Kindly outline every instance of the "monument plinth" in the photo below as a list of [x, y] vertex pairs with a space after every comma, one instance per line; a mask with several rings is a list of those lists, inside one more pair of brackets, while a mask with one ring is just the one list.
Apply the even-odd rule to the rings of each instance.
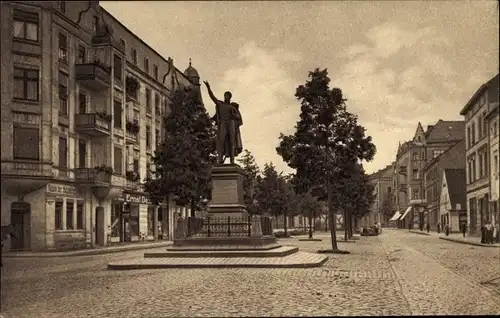
[[244, 172], [241, 167], [235, 164], [225, 164], [223, 165], [214, 166], [212, 170], [212, 199], [210, 204], [208, 207], [208, 215], [216, 217], [247, 217], [248, 215], [244, 202], [243, 182]]

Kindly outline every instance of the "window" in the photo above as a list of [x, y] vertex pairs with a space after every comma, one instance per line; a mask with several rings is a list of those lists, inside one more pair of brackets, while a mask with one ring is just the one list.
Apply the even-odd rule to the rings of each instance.
[[484, 175], [485, 177], [488, 176], [489, 171], [488, 156], [486, 150], [483, 154], [483, 159], [484, 163], [483, 161], [484, 169]]
[[137, 53], [136, 49], [132, 48], [131, 49], [131, 54], [132, 60], [135, 65], [137, 65]]
[[67, 230], [74, 229], [74, 202], [69, 200], [67, 200], [66, 205], [66, 228]]
[[482, 129], [483, 120], [480, 115], [480, 117], [477, 119], [478, 125], [478, 139], [480, 140], [482, 137], [483, 130]]
[[493, 136], [497, 136], [498, 132], [498, 123], [495, 119], [493, 126]]
[[76, 64], [84, 64], [86, 61], [86, 47], [83, 45], [78, 45], [77, 61]]
[[413, 152], [413, 160], [419, 160], [419, 153], [417, 152]]
[[68, 166], [68, 154], [67, 139], [64, 137], [59, 137], [59, 168], [66, 169]]
[[13, 37], [17, 39], [21, 39], [31, 41], [38, 42], [38, 26], [39, 28], [38, 20], [39, 22], [38, 14], [14, 9], [13, 16]]
[[84, 217], [84, 203], [82, 202], [78, 202], [77, 205], [77, 211], [76, 224], [76, 228], [79, 229], [83, 229]]
[[13, 87], [14, 99], [24, 100], [31, 101], [39, 101], [39, 70], [26, 69], [15, 67], [14, 70], [14, 80]]
[[122, 39], [120, 39], [120, 43], [125, 51], [126, 48], [126, 44], [124, 40]]
[[418, 142], [421, 142], [421, 136], [418, 136], [417, 139]]
[[155, 129], [155, 143], [157, 147], [161, 142], [160, 135], [160, 133], [158, 129]]
[[433, 158], [435, 158], [441, 155], [444, 151], [442, 150], [434, 150], [433, 153]]
[[475, 123], [472, 123], [471, 132], [471, 145], [474, 145], [475, 143]]
[[420, 197], [419, 193], [420, 195], [420, 193], [419, 189], [415, 189], [417, 188], [413, 189], [412, 190], [412, 199], [419, 199]]
[[472, 181], [475, 181], [477, 179], [476, 168], [476, 160], [475, 156], [473, 156], [472, 161]]
[[65, 2], [67, 1], [59, 1], [59, 10], [63, 13], [67, 12], [66, 11], [66, 9]]
[[467, 127], [467, 142], [469, 149], [472, 145], [472, 140], [471, 131], [471, 127]]
[[79, 114], [84, 114], [86, 113], [87, 103], [87, 97], [85, 93], [81, 92], [79, 94]]
[[87, 145], [85, 140], [80, 139], [78, 143], [78, 166], [79, 168], [83, 168], [86, 167], [87, 148]]
[[148, 58], [144, 58], [144, 68], [145, 72], [149, 74], [149, 62]]
[[499, 178], [499, 160], [497, 152], [495, 155], [494, 153], [494, 176], [497, 181]]
[[154, 234], [154, 216], [155, 208], [153, 207], [148, 207], [147, 212], [147, 235], [149, 236], [153, 236]]
[[95, 34], [99, 28], [99, 18], [97, 16], [93, 16], [92, 25], [92, 29]]
[[113, 66], [114, 68], [114, 77], [116, 80], [121, 82], [122, 80], [122, 61], [120, 57], [118, 55], [114, 54]]
[[148, 149], [151, 148], [151, 128], [150, 126], [146, 126], [146, 146]]
[[56, 201], [55, 204], [55, 229], [57, 230], [61, 230], [62, 228], [62, 218], [63, 206], [63, 202], [61, 201]]
[[147, 162], [146, 165], [146, 178], [150, 178], [151, 176], [151, 166], [150, 162]]
[[482, 119], [480, 119], [483, 123], [482, 122], [483, 128], [483, 137], [486, 137], [487, 135], [488, 127], [488, 123], [486, 117], [486, 110], [482, 115]]
[[468, 164], [467, 169], [467, 173], [468, 183], [472, 183], [473, 182], [472, 175], [472, 161], [470, 158], [467, 163]]
[[59, 115], [66, 116], [68, 116], [68, 77], [65, 73], [61, 72], [59, 72]]
[[122, 127], [122, 106], [121, 101], [115, 100], [114, 99], [113, 110], [113, 115], [114, 123], [114, 127], [117, 128], [121, 129]]
[[419, 170], [417, 169], [413, 169], [412, 174], [413, 181], [414, 180], [419, 180], [420, 178], [419, 174]]
[[136, 156], [136, 158], [134, 158], [133, 163], [133, 168], [134, 172], [139, 173], [139, 160]]
[[153, 66], [154, 77], [157, 81], [158, 79], [158, 66], [156, 65]]
[[31, 128], [19, 127], [14, 124], [13, 135], [13, 155], [14, 159], [39, 160], [39, 147], [40, 143], [39, 134], [39, 128]]
[[67, 37], [65, 34], [61, 33], [59, 33], [59, 59], [66, 62], [68, 61], [68, 57], [67, 53], [68, 45]]
[[114, 150], [114, 172], [121, 175], [123, 173], [122, 168], [123, 159], [122, 148], [120, 147], [116, 147], [115, 145]]
[[146, 102], [146, 109], [147, 113], [151, 113], [151, 89], [147, 88], [146, 88], [145, 94]]
[[387, 191], [389, 194], [393, 192], [392, 191], [391, 187], [389, 187], [388, 186]]

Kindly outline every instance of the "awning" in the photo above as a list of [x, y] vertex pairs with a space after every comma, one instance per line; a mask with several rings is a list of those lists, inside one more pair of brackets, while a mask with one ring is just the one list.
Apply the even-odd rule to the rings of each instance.
[[404, 213], [399, 220], [403, 220], [410, 211], [411, 211], [412, 207], [411, 206], [407, 208]]
[[396, 212], [393, 216], [389, 221], [394, 221], [398, 219], [401, 215], [399, 211], [396, 211]]

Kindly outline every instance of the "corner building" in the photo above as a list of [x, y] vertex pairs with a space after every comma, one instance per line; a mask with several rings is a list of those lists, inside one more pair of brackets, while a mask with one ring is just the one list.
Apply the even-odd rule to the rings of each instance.
[[175, 206], [172, 197], [162, 201], [143, 192], [141, 184], [152, 170], [151, 156], [164, 136], [163, 117], [169, 113], [171, 93], [179, 87], [190, 87], [196, 90], [201, 98], [199, 75], [190, 64], [184, 73], [175, 68], [172, 58], [165, 59], [101, 7], [98, 1], [65, 2], [61, 1], [34, 2], [30, 1], [1, 2], [1, 104], [2, 110], [1, 133], [1, 225], [14, 224], [20, 238], [8, 240], [6, 247], [12, 250], [32, 250], [71, 249], [147, 240], [172, 239], [175, 214], [188, 214], [187, 209]]

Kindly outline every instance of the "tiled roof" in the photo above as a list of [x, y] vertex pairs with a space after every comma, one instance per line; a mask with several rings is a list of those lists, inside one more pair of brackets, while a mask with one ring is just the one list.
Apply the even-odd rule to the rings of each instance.
[[[450, 151], [457, 148], [458, 147], [462, 147], [463, 151], [464, 155], [465, 153], [465, 139], [461, 139], [463, 140], [458, 141], [453, 145], [447, 149], [436, 157], [427, 162], [423, 169], [424, 171], [428, 170], [428, 168], [432, 166], [443, 157]], [[459, 151], [462, 151], [462, 150], [459, 149]]]
[[460, 112], [460, 115], [465, 115], [465, 114], [468, 110], [476, 101], [481, 95], [484, 91], [489, 90], [488, 95], [490, 95], [490, 101], [497, 101], [498, 99], [499, 83], [499, 74], [497, 74], [497, 75], [484, 84], [480, 86], [480, 87], [473, 95], [464, 107]]
[[426, 140], [428, 142], [447, 140], [461, 140], [465, 138], [465, 121], [445, 121], [440, 119], [436, 124], [432, 126], [432, 127], [428, 133]]
[[445, 169], [446, 181], [449, 193], [451, 205], [454, 210], [457, 204], [460, 204], [462, 209], [466, 209], [466, 173], [465, 169]]

